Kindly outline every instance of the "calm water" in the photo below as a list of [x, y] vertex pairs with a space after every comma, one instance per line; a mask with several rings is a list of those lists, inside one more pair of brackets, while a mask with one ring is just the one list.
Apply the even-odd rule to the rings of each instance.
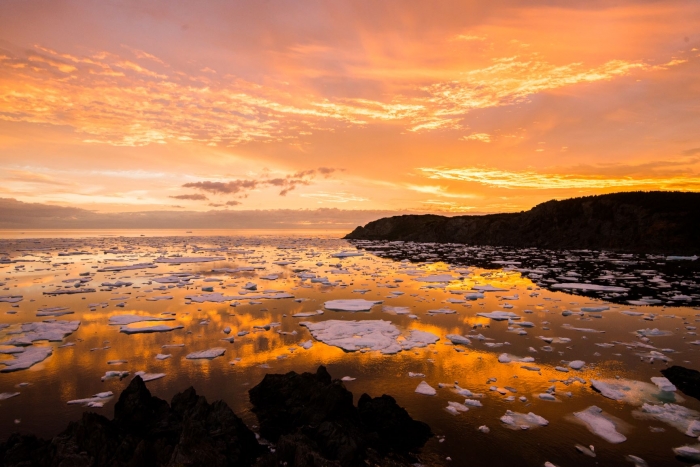
[[[363, 251], [364, 255], [339, 258], [330, 255], [357, 249], [333, 231], [280, 232], [88, 231], [80, 232], [0, 232], [0, 297], [22, 297], [0, 304], [1, 343], [13, 339], [20, 324], [45, 320], [80, 321], [79, 329], [59, 342], [36, 341], [33, 346], [52, 346], [53, 355], [26, 370], [0, 374], [0, 393], [21, 393], [0, 403], [0, 439], [18, 431], [52, 437], [88, 408], [66, 402], [110, 390], [116, 394], [95, 411], [111, 417], [116, 397], [138, 370], [167, 376], [147, 383], [154, 395], [166, 399], [190, 385], [210, 400], [223, 399], [252, 427], [256, 424], [246, 392], [268, 372], [313, 371], [323, 363], [334, 377], [357, 378], [345, 383], [355, 396], [390, 394], [414, 417], [428, 423], [437, 436], [424, 449], [448, 465], [499, 465], [542, 466], [546, 460], [558, 465], [630, 465], [625, 455], [641, 456], [650, 466], [689, 465], [675, 457], [672, 448], [699, 442], [663, 420], [643, 419], [638, 413], [643, 403], [673, 402], [700, 412], [700, 401], [675, 393], [661, 393], [650, 381], [667, 365], [676, 364], [700, 370], [695, 331], [700, 312], [690, 300], [688, 306], [635, 306], [545, 289], [517, 270], [468, 267], [421, 257], [415, 248], [400, 261]], [[301, 323], [327, 320], [388, 320], [406, 337], [412, 329], [429, 332], [440, 339], [434, 344], [389, 355], [369, 350], [349, 352], [315, 339]], [[571, 415], [594, 404], [615, 420], [616, 428], [628, 440], [613, 445], [574, 420]], [[141, 315], [175, 320], [130, 324], [129, 328], [156, 325], [183, 326], [170, 332], [127, 335], [108, 320], [117, 315]], [[643, 382], [623, 400], [610, 400], [591, 388], [591, 380], [618, 379]], [[499, 420], [508, 411], [543, 416], [550, 424], [525, 430], [513, 430]], [[287, 292], [295, 298], [275, 299], [247, 297], [200, 303], [184, 297], [205, 295], [204, 287], [227, 296]], [[323, 304], [338, 299], [383, 301], [366, 312], [329, 311]], [[454, 383], [477, 394], [482, 406], [454, 415], [447, 411], [448, 402], [464, 402], [465, 396], [455, 393]], [[217, 347], [225, 347], [225, 355], [209, 360], [188, 360], [186, 354]], [[512, 312], [520, 318], [509, 323], [476, 315], [497, 310]], [[64, 306], [74, 313], [53, 318], [36, 316], [38, 309]], [[65, 295], [45, 295], [55, 290], [72, 290], [80, 277], [93, 292]], [[217, 261], [174, 264], [153, 261], [178, 256], [198, 259], [220, 257]], [[499, 289], [475, 300], [464, 300], [473, 288], [487, 284]], [[156, 268], [98, 272], [107, 267], [153, 262]], [[470, 337], [471, 345], [454, 345], [445, 336], [455, 334]], [[438, 391], [434, 397], [414, 391], [423, 380]], [[131, 376], [100, 381], [106, 371], [129, 371]], [[582, 370], [555, 370], [576, 359], [586, 362]], [[596, 458], [584, 456], [573, 447], [594, 445]], [[431, 283], [420, 280], [434, 275], [450, 275], [455, 280]], [[636, 331], [655, 328], [664, 332], [644, 338]], [[396, 314], [385, 307], [407, 307], [409, 314]], [[324, 314], [300, 318], [291, 315], [319, 310]], [[178, 274], [181, 283], [163, 283], [161, 279]], [[582, 308], [608, 306], [603, 312], [581, 312]], [[132, 284], [121, 288], [101, 284], [119, 281]], [[552, 402], [538, 397], [549, 390], [556, 398]], [[452, 309], [452, 314], [429, 314], [429, 310]], [[498, 362], [501, 354], [510, 354], [511, 363]], [[258, 285], [255, 292], [243, 289], [249, 282]], [[515, 362], [515, 358], [534, 357], [534, 362]], [[685, 278], [685, 285], [692, 288], [696, 277]], [[163, 361], [155, 358], [158, 353], [172, 355]], [[0, 361], [12, 360], [11, 354], [0, 354]], [[301, 346], [310, 339], [313, 344], [308, 350]], [[485, 434], [477, 429], [485, 425], [491, 430]], [[0, 352], [15, 348], [0, 344]], [[547, 342], [539, 337], [565, 339]], [[117, 366], [107, 361], [126, 360]], [[233, 344], [221, 339], [233, 336]]]

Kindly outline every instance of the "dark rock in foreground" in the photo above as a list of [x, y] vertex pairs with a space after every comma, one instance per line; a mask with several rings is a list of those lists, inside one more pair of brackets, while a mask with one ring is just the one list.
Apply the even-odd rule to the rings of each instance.
[[430, 242], [557, 249], [597, 249], [652, 253], [694, 254], [700, 252], [700, 193], [680, 192], [629, 192], [545, 202], [525, 212], [476, 216], [405, 215], [379, 219], [356, 229], [345, 237], [346, 239]]
[[67, 429], [49, 442], [30, 436], [12, 435], [5, 444], [0, 444], [0, 466], [19, 466], [240, 466], [252, 465], [263, 450], [252, 433], [222, 400], [210, 404], [191, 387], [174, 396], [170, 406], [163, 400], [152, 396], [138, 375], [123, 392], [115, 406], [115, 413], [113, 421], [92, 412], [84, 413], [81, 420], [70, 423]]
[[679, 366], [671, 366], [671, 367], [661, 370], [661, 373], [673, 384], [685, 394], [700, 400], [700, 372], [695, 370], [689, 369]]
[[[249, 391], [251, 401], [260, 422], [261, 435], [277, 444], [276, 453], [261, 464], [270, 466], [285, 462], [289, 465], [377, 465], [388, 466], [411, 465], [415, 460], [409, 452], [421, 447], [433, 435], [427, 424], [412, 419], [404, 409], [400, 407], [392, 397], [385, 395], [373, 398], [363, 393], [356, 408], [353, 404], [353, 397], [340, 380], [333, 380], [322, 365], [315, 374], [290, 372], [284, 375], [266, 375], [262, 382]], [[320, 462], [319, 453], [331, 462]]]
[[13, 434], [5, 443], [0, 443], [0, 465], [7, 467], [33, 466], [42, 467], [200, 466], [204, 467], [235, 466], [278, 466], [285, 462], [287, 466], [350, 466], [361, 465], [410, 466], [415, 460], [408, 451], [421, 447], [432, 434], [426, 424], [413, 420], [389, 395], [371, 399], [366, 393], [361, 397], [358, 408], [354, 407], [352, 395], [339, 380], [332, 380], [323, 366], [316, 373], [267, 375], [261, 383], [250, 391], [254, 411], [258, 414], [263, 434], [276, 444], [275, 449], [268, 449], [257, 442], [256, 436], [224, 402], [217, 401], [210, 404], [191, 387], [173, 397], [171, 404], [151, 395], [140, 377], [134, 378], [115, 403], [113, 420], [91, 412], [85, 412], [80, 420], [69, 424], [66, 430], [49, 441], [26, 435]]

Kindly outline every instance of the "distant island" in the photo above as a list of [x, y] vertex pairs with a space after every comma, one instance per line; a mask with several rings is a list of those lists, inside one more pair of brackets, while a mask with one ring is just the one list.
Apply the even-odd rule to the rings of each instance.
[[343, 238], [354, 240], [378, 240], [453, 243], [496, 246], [531, 247], [550, 249], [596, 249], [645, 253], [695, 254], [700, 252], [700, 193], [651, 191], [653, 192], [627, 192], [548, 201], [523, 212], [483, 215], [468, 215], [451, 217], [436, 215], [406, 215], [383, 218], [359, 227]]

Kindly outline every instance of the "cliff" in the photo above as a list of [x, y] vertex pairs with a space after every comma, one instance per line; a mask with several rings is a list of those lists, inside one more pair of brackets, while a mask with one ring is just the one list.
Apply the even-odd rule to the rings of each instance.
[[379, 219], [357, 228], [344, 238], [348, 239], [456, 243], [497, 246], [530, 247], [553, 249], [597, 249], [652, 253], [694, 254], [700, 252], [700, 193], [678, 192], [626, 192], [603, 195], [548, 201], [525, 212], [476, 216], [405, 215]]

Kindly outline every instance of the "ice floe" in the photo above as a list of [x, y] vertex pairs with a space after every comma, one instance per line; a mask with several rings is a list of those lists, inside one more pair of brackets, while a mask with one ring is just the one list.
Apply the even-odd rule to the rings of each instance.
[[338, 300], [332, 300], [324, 302], [324, 306], [327, 310], [336, 311], [346, 311], [355, 312], [370, 311], [373, 306], [383, 303], [380, 301], [372, 301], [361, 299], [342, 299]]
[[525, 414], [507, 410], [505, 414], [499, 420], [507, 427], [516, 430], [524, 430], [548, 425], [549, 421], [542, 417], [531, 412]]
[[220, 356], [224, 356], [226, 349], [219, 347], [215, 348], [199, 351], [188, 354], [185, 358], [188, 359], [208, 359], [210, 360]]
[[437, 393], [436, 389], [430, 386], [427, 382], [423, 381], [416, 387], [415, 391], [416, 393], [424, 395], [433, 396], [437, 394]]
[[598, 406], [591, 406], [584, 410], [579, 412], [574, 412], [574, 417], [582, 423], [593, 433], [609, 442], [614, 444], [624, 442], [627, 438], [621, 433], [617, 431], [618, 426], [623, 425], [620, 420], [604, 412]]
[[385, 354], [392, 354], [415, 348], [425, 347], [438, 341], [439, 337], [429, 332], [414, 330], [409, 332], [409, 336], [401, 336], [401, 333], [395, 325], [388, 321], [380, 320], [346, 321], [341, 320], [327, 320], [314, 323], [301, 321], [300, 325], [307, 327], [315, 339], [330, 345], [336, 346], [346, 351], [358, 351], [364, 349], [378, 351]]
[[168, 332], [183, 328], [185, 326], [179, 325], [174, 326], [162, 325], [152, 325], [154, 326], [135, 327], [123, 326], [120, 328], [120, 332], [127, 334], [152, 333], [164, 332]]
[[25, 349], [20, 352], [12, 353], [13, 359], [7, 360], [0, 360], [0, 365], [4, 365], [4, 367], [0, 369], [0, 373], [5, 373], [28, 369], [34, 365], [43, 361], [53, 354], [52, 347], [38, 347], [34, 346]]

